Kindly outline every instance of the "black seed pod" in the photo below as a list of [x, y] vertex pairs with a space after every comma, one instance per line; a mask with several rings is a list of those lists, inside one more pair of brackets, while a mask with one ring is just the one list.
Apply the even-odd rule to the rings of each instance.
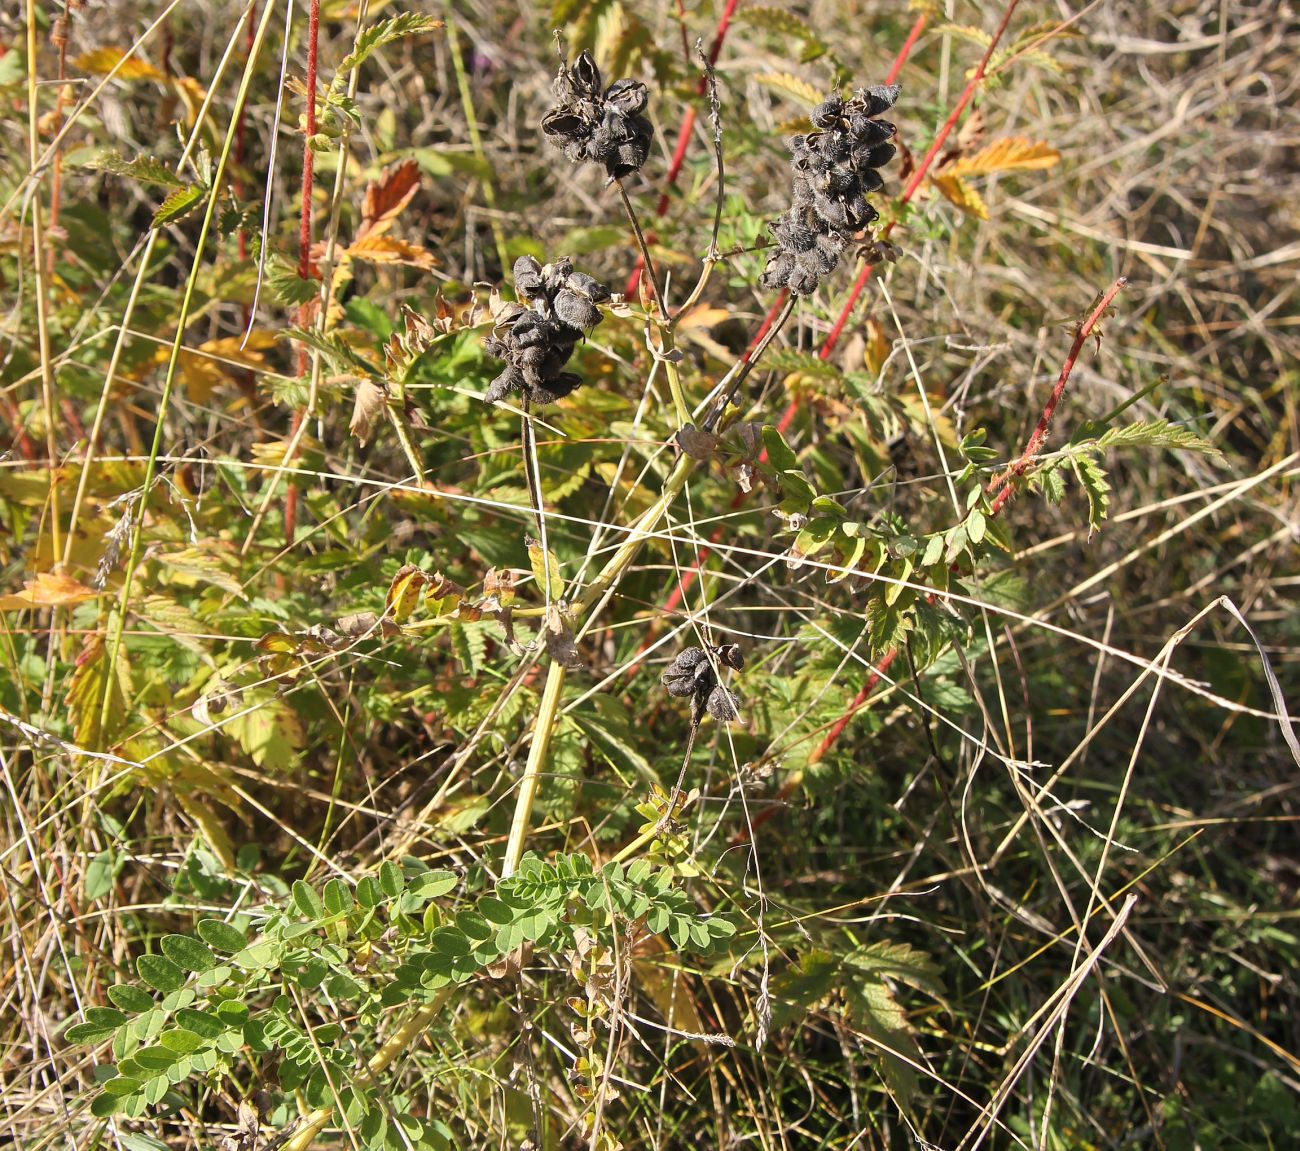
[[648, 91], [642, 82], [630, 79], [617, 80], [603, 91], [601, 74], [590, 54], [584, 50], [571, 68], [561, 67], [553, 86], [557, 105], [542, 120], [541, 129], [575, 163], [589, 161], [602, 165], [611, 179], [617, 179], [639, 170], [648, 156], [654, 129], [643, 114], [648, 102]]
[[581, 377], [564, 370], [579, 340], [603, 318], [597, 304], [611, 299], [610, 290], [590, 276], [575, 271], [568, 257], [542, 267], [531, 255], [518, 258], [513, 269], [516, 292], [529, 306], [519, 303], [506, 304], [498, 313], [492, 334], [484, 340], [484, 350], [490, 355], [507, 363], [505, 368], [492, 382], [483, 398], [494, 403], [516, 391], [538, 406], [551, 403], [569, 394], [582, 383]]
[[661, 682], [671, 696], [690, 699], [692, 724], [698, 726], [706, 714], [721, 722], [728, 722], [739, 717], [739, 699], [731, 690], [719, 682], [713, 661], [736, 670], [743, 667], [744, 659], [738, 644], [724, 644], [707, 650], [694, 646], [683, 649], [661, 675]]
[[815, 130], [787, 141], [792, 157], [792, 208], [775, 222], [771, 229], [775, 242], [760, 282], [766, 288], [786, 287], [794, 295], [810, 295], [838, 263], [839, 256], [856, 234], [870, 225], [879, 215], [864, 198], [884, 185], [878, 169], [892, 159], [896, 150], [889, 141], [896, 132], [893, 124], [875, 118], [895, 104], [900, 89], [895, 85], [860, 90], [848, 101], [834, 95], [815, 108], [810, 116]]

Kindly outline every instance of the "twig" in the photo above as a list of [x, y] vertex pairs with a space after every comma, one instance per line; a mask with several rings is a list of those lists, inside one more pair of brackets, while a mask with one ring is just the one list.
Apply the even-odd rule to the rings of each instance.
[[1127, 283], [1126, 277], [1120, 277], [1111, 285], [1086, 321], [1077, 329], [1073, 343], [1052, 392], [1024, 449], [1018, 459], [989, 484], [987, 491], [994, 499], [988, 515], [998, 514], [1014, 492], [1013, 481], [1023, 475], [1046, 439], [1052, 419], [1063, 395], [1074, 366], [1084, 344], [1115, 297]]

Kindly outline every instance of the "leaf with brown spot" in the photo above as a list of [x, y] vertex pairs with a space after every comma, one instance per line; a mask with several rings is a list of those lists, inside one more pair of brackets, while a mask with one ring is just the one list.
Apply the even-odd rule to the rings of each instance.
[[428, 574], [413, 564], [406, 564], [401, 567], [394, 577], [386, 596], [385, 613], [399, 624], [406, 621], [418, 605], [421, 592], [429, 581]]

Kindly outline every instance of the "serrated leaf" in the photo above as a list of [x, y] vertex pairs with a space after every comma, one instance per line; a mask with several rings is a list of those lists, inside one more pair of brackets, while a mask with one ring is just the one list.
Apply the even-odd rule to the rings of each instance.
[[171, 188], [182, 188], [186, 186], [185, 181], [162, 162], [151, 157], [140, 156], [127, 160], [114, 150], [108, 149], [98, 153], [84, 165], [89, 169], [107, 172], [127, 178]]
[[422, 246], [387, 235], [367, 235], [355, 241], [346, 249], [345, 254], [352, 258], [375, 264], [399, 264], [411, 266], [424, 271], [432, 271], [438, 264], [436, 257]]
[[61, 573], [43, 572], [25, 581], [21, 592], [0, 596], [0, 611], [25, 610], [59, 606], [71, 606], [96, 597], [100, 593]]
[[962, 211], [981, 220], [989, 220], [989, 212], [987, 206], [979, 192], [960, 178], [945, 172], [931, 176], [931, 183], [940, 191], [942, 195]]
[[128, 58], [126, 49], [114, 46], [102, 46], [76, 57], [71, 63], [73, 69], [91, 74], [106, 75], [117, 69], [114, 78], [124, 80], [146, 80], [165, 81], [165, 75], [151, 64], [133, 55]]
[[994, 139], [977, 152], [961, 156], [942, 168], [942, 174], [951, 177], [981, 176], [999, 172], [1042, 170], [1049, 169], [1059, 162], [1060, 154], [1055, 148], [1045, 142], [1029, 140], [1023, 137]]
[[1098, 461], [1087, 455], [1071, 456], [1071, 462], [1078, 478], [1087, 496], [1089, 505], [1089, 525], [1091, 531], [1099, 530], [1107, 514], [1111, 489], [1106, 477], [1106, 473]]
[[387, 231], [410, 202], [419, 188], [419, 167], [416, 161], [409, 159], [385, 169], [376, 179], [368, 182], [363, 198], [362, 219], [355, 239], [358, 241], [367, 236], [376, 236]]
[[396, 622], [400, 624], [408, 619], [419, 604], [421, 595], [429, 580], [428, 574], [414, 564], [405, 564], [395, 574], [386, 593], [385, 612]]
[[319, 279], [300, 276], [296, 266], [282, 256], [275, 255], [268, 260], [266, 268], [266, 280], [277, 300], [286, 306], [299, 307], [318, 298], [321, 291], [321, 283]]
[[[117, 665], [110, 673], [104, 635], [96, 634], [89, 637], [78, 659], [70, 681], [66, 701], [68, 713], [74, 727], [74, 739], [79, 746], [100, 750], [124, 724], [129, 715], [128, 703], [132, 694], [130, 667], [126, 658], [127, 648], [125, 644], [119, 645]], [[109, 695], [109, 704], [106, 716], [102, 706], [106, 688]], [[101, 726], [101, 717], [107, 720], [106, 726]]]
[[1144, 421], [1107, 429], [1096, 442], [1097, 449], [1125, 446], [1139, 446], [1192, 451], [1218, 455], [1220, 451], [1214, 444], [1191, 429], [1163, 419]]
[[780, 1027], [792, 1022], [818, 1007], [834, 990], [839, 961], [828, 951], [815, 949], [800, 956], [793, 965], [774, 977], [771, 982], [773, 1026]]
[[158, 229], [178, 221], [198, 207], [206, 197], [208, 190], [201, 185], [194, 184], [177, 188], [168, 195], [154, 213], [151, 225], [152, 229]]
[[791, 74], [782, 72], [757, 73], [753, 79], [760, 84], [796, 102], [804, 105], [810, 110], [822, 101], [822, 94], [812, 85]]
[[358, 67], [376, 51], [386, 45], [405, 37], [422, 34], [443, 27], [443, 22], [428, 16], [411, 13], [402, 13], [369, 27], [357, 36], [353, 50], [341, 63], [331, 86], [332, 91], [343, 92], [347, 74]]

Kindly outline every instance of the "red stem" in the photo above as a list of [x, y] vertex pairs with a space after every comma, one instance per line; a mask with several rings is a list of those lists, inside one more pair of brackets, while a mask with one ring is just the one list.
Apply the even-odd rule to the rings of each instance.
[[[316, 101], [320, 0], [310, 0], [306, 83], [307, 95], [304, 156], [300, 202], [299, 253], [298, 276], [305, 281], [311, 278], [312, 203], [312, 188], [314, 176], [314, 152], [312, 146], [317, 129]], [[284, 507], [284, 526], [286, 542], [292, 546], [295, 537], [298, 493], [296, 485], [290, 480]], [[297, 371], [300, 376], [308, 370], [309, 359], [305, 345], [298, 345]], [[301, 305], [299, 312], [299, 324], [305, 327], [309, 320], [311, 303]], [[297, 433], [305, 417], [305, 411], [295, 413], [292, 434]]]
[[997, 515], [1009, 500], [1015, 489], [1012, 481], [1022, 475], [1028, 469], [1033, 457], [1041, 448], [1047, 436], [1052, 419], [1061, 400], [1074, 366], [1085, 342], [1115, 297], [1127, 283], [1126, 277], [1120, 277], [1107, 290], [1085, 323], [1078, 328], [1070, 351], [1063, 365], [1057, 381], [1035, 427], [1018, 459], [988, 485], [988, 493], [995, 497], [988, 515]]
[[[819, 353], [823, 361], [828, 358], [871, 271], [871, 265], [865, 265], [840, 316]], [[661, 610], [670, 615], [679, 608], [686, 593], [693, 584], [710, 553], [707, 547], [701, 550], [696, 564], [683, 575]], [[927, 23], [927, 15], [921, 12], [894, 60], [885, 82], [892, 83], [896, 80]], [[781, 291], [742, 357], [742, 363], [747, 362], [752, 351], [767, 331], [785, 302], [785, 290]], [[777, 429], [783, 436], [798, 413], [799, 400], [792, 400], [776, 424]], [[675, 167], [669, 169], [670, 186], [680, 167], [678, 159], [684, 152], [689, 133], [685, 133], [678, 139], [678, 151], [674, 157]], [[733, 511], [745, 501], [745, 493], [738, 491], [732, 502]], [[721, 538], [722, 524], [713, 531], [712, 543]], [[658, 215], [667, 208], [667, 197], [665, 193]], [[687, 109], [687, 114], [693, 124], [694, 107]], [[768, 456], [764, 449], [759, 458], [763, 463]], [[639, 274], [639, 263], [633, 279]]]

